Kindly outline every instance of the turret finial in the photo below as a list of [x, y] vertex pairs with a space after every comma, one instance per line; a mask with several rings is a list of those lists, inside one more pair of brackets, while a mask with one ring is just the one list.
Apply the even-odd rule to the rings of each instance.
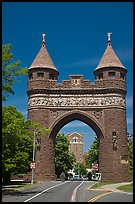
[[108, 38], [108, 42], [111, 42], [110, 35], [111, 37], [112, 32], [108, 32], [107, 34]]
[[46, 34], [44, 32], [42, 35], [42, 43], [43, 47], [45, 44], [45, 40]]

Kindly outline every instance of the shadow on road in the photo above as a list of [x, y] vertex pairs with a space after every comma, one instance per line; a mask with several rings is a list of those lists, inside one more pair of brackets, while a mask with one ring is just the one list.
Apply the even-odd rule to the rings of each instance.
[[37, 192], [37, 194], [41, 192], [42, 191], [27, 191], [15, 190], [11, 190], [7, 189], [5, 190], [6, 189], [2, 190], [2, 195], [9, 195], [13, 196], [11, 195], [16, 196], [14, 195], [21, 196], [26, 196], [30, 194], [36, 194]]

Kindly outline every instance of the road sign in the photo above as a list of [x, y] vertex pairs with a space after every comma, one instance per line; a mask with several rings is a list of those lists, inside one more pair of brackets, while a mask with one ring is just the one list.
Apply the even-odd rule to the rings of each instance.
[[37, 168], [36, 167], [34, 162], [30, 164], [30, 168], [33, 169]]
[[98, 164], [94, 163], [92, 163], [92, 170], [98, 170]]

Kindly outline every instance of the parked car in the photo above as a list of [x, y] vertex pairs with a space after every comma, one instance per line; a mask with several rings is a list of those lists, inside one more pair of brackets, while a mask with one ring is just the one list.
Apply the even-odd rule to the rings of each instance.
[[101, 179], [101, 173], [96, 173], [92, 175], [91, 180], [93, 180], [100, 181]]

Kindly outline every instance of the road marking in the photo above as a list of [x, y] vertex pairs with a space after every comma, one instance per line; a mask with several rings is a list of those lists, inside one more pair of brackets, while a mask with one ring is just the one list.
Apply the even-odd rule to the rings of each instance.
[[83, 184], [84, 180], [75, 188], [75, 190], [73, 192], [71, 199], [70, 203], [71, 202], [77, 202], [75, 201], [76, 199], [76, 193], [78, 188]]
[[100, 198], [108, 194], [109, 194], [113, 193], [110, 191], [108, 192], [107, 192], [103, 194], [98, 195], [95, 197], [89, 200], [88, 202], [94, 202]]
[[23, 202], [27, 202], [32, 199], [36, 197], [49, 190], [63, 184], [67, 182], [68, 182], [70, 181], [65, 181], [65, 182], [58, 184], [54, 186], [48, 188], [35, 195], [28, 199]]

